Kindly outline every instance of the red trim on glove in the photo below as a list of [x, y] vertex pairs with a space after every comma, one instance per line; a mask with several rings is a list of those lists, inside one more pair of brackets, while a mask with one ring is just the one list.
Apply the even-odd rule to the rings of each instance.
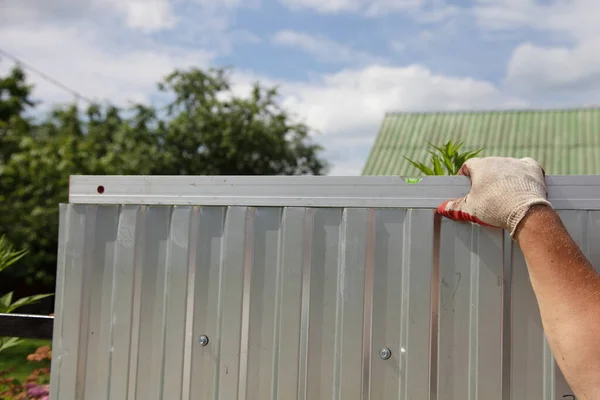
[[493, 225], [486, 223], [478, 218], [472, 215], [462, 211], [458, 210], [446, 210], [446, 207], [450, 200], [443, 203], [437, 208], [436, 212], [446, 217], [456, 221], [466, 221], [489, 227], [494, 227]]

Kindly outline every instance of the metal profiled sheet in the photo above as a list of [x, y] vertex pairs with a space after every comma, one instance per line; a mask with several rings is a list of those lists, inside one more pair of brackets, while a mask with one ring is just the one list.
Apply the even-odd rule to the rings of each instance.
[[143, 262], [141, 281], [141, 298], [139, 320], [139, 336], [137, 354], [136, 398], [143, 399], [161, 399], [164, 385], [163, 373], [165, 338], [165, 304], [167, 281], [167, 264], [169, 241], [169, 236], [172, 208], [153, 206], [147, 208], [146, 225], [152, 229], [146, 229], [142, 254]]
[[[336, 304], [334, 370], [334, 377], [333, 398], [341, 400], [361, 399], [364, 395], [368, 396], [370, 360], [371, 351], [370, 338], [370, 319], [372, 297], [372, 286], [374, 233], [373, 229], [374, 211], [366, 209], [344, 209], [340, 233], [340, 256], [338, 267], [338, 283]], [[370, 318], [365, 321], [365, 307]], [[365, 291], [365, 284], [367, 275], [369, 283]], [[364, 323], [369, 328], [364, 330]], [[365, 274], [368, 265], [369, 272]], [[363, 353], [366, 348], [368, 353]]]
[[526, 264], [522, 253], [518, 246], [513, 246], [512, 259], [512, 291], [511, 295], [512, 305], [511, 373], [511, 400], [524, 399], [539, 399], [550, 400], [544, 397], [544, 337], [539, 310], [531, 284]]
[[472, 270], [477, 267], [471, 257], [473, 248], [478, 238], [473, 235], [471, 225], [453, 223], [448, 220], [443, 220], [441, 233], [440, 268], [440, 290], [438, 352], [438, 400], [452, 400], [467, 399], [469, 395], [469, 375], [471, 371], [470, 358], [470, 338], [471, 278]]
[[304, 257], [309, 256], [304, 251], [310, 247], [310, 235], [305, 234], [306, 219], [311, 217], [305, 208], [285, 208], [282, 215], [281, 236], [282, 244], [280, 248], [279, 261], [280, 265], [277, 276], [276, 307], [277, 321], [275, 327], [275, 351], [273, 365], [273, 369], [277, 372], [273, 382], [273, 392], [276, 399], [298, 398], [300, 372], [300, 337], [302, 330], [301, 320], [302, 316], [302, 293]]
[[[410, 232], [405, 236], [405, 224], [407, 220], [407, 210], [376, 210], [372, 314], [372, 337], [370, 383], [372, 399], [378, 399], [397, 398], [401, 400], [406, 400], [399, 380], [406, 374], [406, 370], [402, 371], [403, 361], [406, 357], [406, 349], [401, 343], [401, 324], [408, 322], [408, 305], [409, 295], [402, 292], [406, 289], [403, 278], [409, 279], [409, 267], [410, 261], [403, 258], [405, 249], [410, 248]], [[383, 360], [377, 355], [382, 347], [388, 347], [392, 353], [391, 359]], [[421, 393], [426, 395], [428, 388], [426, 383]], [[428, 309], [424, 321], [429, 326]], [[423, 373], [429, 374], [426, 364]], [[429, 286], [429, 279], [425, 278], [425, 283]], [[424, 349], [426, 354], [428, 350], [427, 344]], [[425, 268], [431, 268], [430, 262]]]
[[[375, 261], [372, 321], [372, 364], [370, 388], [371, 399], [395, 399], [406, 400], [420, 398], [428, 399], [430, 390], [429, 379], [431, 308], [432, 250], [433, 242], [432, 231], [433, 213], [428, 210], [398, 210], [377, 210], [375, 224]], [[383, 347], [388, 347], [392, 353], [391, 358], [384, 360], [379, 357], [379, 350]]]
[[441, 275], [439, 325], [439, 379], [438, 396], [439, 400], [452, 399], [502, 399], [500, 367], [502, 358], [501, 345], [502, 319], [502, 253], [502, 233], [499, 229], [482, 228], [475, 225], [454, 223], [446, 219], [442, 224], [441, 257], [440, 271]]
[[[225, 253], [224, 243], [226, 207], [199, 207], [198, 216], [194, 221], [197, 231], [195, 258], [195, 274], [193, 294], [193, 317], [191, 366], [190, 393], [190, 399], [213, 399], [217, 393], [220, 363], [221, 342], [218, 338], [222, 337], [221, 330], [223, 312], [221, 307], [223, 294], [221, 277], [224, 271]], [[206, 335], [209, 339], [209, 346], [202, 346], [199, 341], [200, 335]]]
[[246, 399], [267, 399], [271, 397], [273, 388], [273, 382], [277, 377], [278, 372], [274, 367], [273, 363], [276, 352], [275, 328], [278, 324], [276, 310], [278, 272], [281, 266], [279, 258], [281, 242], [280, 228], [281, 224], [281, 208], [257, 208], [254, 217], [254, 246], [251, 279], [249, 314], [247, 387], [245, 395]]
[[[251, 259], [247, 260], [246, 254], [252, 246], [252, 237], [247, 237], [247, 232], [253, 232], [253, 209], [244, 207], [229, 207], [226, 214], [223, 259], [221, 279], [220, 321], [219, 331], [221, 336], [214, 345], [219, 347], [219, 369], [217, 373], [216, 384], [219, 399], [238, 399], [241, 378], [245, 372], [246, 364], [242, 365], [243, 355], [247, 353], [247, 332], [242, 332], [243, 324], [248, 321], [243, 308], [244, 297], [250, 290], [248, 286], [249, 282], [245, 282], [245, 267]], [[245, 393], [245, 387], [242, 387], [242, 393]]]
[[110, 319], [112, 324], [109, 380], [109, 399], [127, 398], [130, 368], [131, 341], [133, 332], [133, 301], [136, 288], [135, 283], [136, 265], [135, 261], [136, 251], [140, 246], [141, 230], [137, 228], [141, 223], [140, 206], [123, 206], [120, 210], [116, 242], [112, 288], [111, 315]]
[[[434, 281], [435, 236], [433, 211], [425, 209], [407, 209], [179, 206], [69, 206], [62, 206], [57, 287], [52, 393], [56, 398], [125, 399], [174, 397], [199, 400], [275, 398], [314, 399], [458, 399], [513, 400], [527, 398], [557, 400], [570, 392], [545, 343], [539, 315], [523, 256], [513, 242], [503, 240], [502, 231], [442, 220], [439, 281]], [[600, 249], [594, 245], [600, 237], [600, 212], [580, 210], [567, 210], [559, 212], [569, 231], [595, 265], [600, 265]], [[512, 334], [505, 349], [501, 339], [510, 310]], [[383, 361], [379, 356], [380, 347], [390, 347], [393, 357]], [[431, 304], [432, 289], [440, 289], [439, 303]], [[203, 333], [210, 338], [205, 348], [197, 341]], [[501, 381], [501, 371], [510, 372], [510, 380]], [[510, 288], [512, 268], [512, 289], [507, 299], [501, 294]], [[430, 347], [430, 338], [438, 337], [439, 345]], [[503, 357], [513, 360], [508, 366], [502, 364]]]
[[85, 398], [94, 399], [106, 399], [108, 395], [111, 351], [112, 347], [111, 340], [113, 326], [111, 322], [112, 308], [112, 297], [113, 291], [115, 251], [119, 218], [119, 206], [104, 206], [97, 209], [96, 229], [93, 238], [93, 249], [91, 253], [90, 282], [96, 283], [89, 286], [87, 297], [89, 302], [87, 311], [88, 317], [87, 341], [85, 373]]
[[185, 322], [186, 314], [188, 278], [188, 259], [190, 239], [190, 223], [192, 215], [192, 207], [182, 206], [175, 206], [171, 214], [169, 237], [167, 245], [167, 258], [165, 266], [165, 275], [163, 301], [163, 309], [162, 360], [163, 360], [161, 372], [162, 386], [162, 398], [182, 398], [182, 391], [184, 356]]
[[314, 214], [311, 251], [309, 313], [307, 348], [301, 348], [300, 351], [307, 351], [306, 386], [305, 396], [306, 400], [315, 399], [333, 398], [334, 390], [334, 371], [336, 335], [336, 315], [339, 286], [338, 269], [340, 254], [340, 228], [342, 217], [342, 209], [315, 209]]
[[86, 222], [94, 221], [87, 221], [89, 207], [81, 207], [69, 205], [63, 205], [60, 209], [60, 220], [57, 271], [57, 282], [55, 304], [55, 314], [53, 344], [53, 355], [51, 369], [51, 395], [53, 399], [73, 398], [76, 390], [77, 381], [81, 376], [77, 368], [79, 335], [80, 337], [81, 297], [83, 292], [84, 278], [83, 257], [85, 253], [86, 234]]
[[503, 232], [498, 229], [473, 226], [473, 236], [472, 243], [477, 245], [476, 251], [470, 255], [474, 259], [471, 264], [471, 278], [470, 334], [471, 338], [469, 352], [470, 365], [469, 378], [469, 399], [496, 400], [502, 400], [502, 378], [501, 369], [502, 361], [503, 301], [504, 282], [503, 271]]

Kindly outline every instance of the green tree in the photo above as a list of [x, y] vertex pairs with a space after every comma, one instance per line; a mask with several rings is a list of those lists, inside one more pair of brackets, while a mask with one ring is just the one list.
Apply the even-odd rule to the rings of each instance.
[[22, 116], [26, 111], [35, 105], [31, 97], [32, 86], [26, 83], [25, 75], [22, 69], [18, 67], [13, 67], [6, 77], [0, 77], [0, 166], [15, 151], [19, 139], [22, 134], [28, 132], [30, 126], [28, 120]]
[[[171, 175], [279, 175], [324, 174], [329, 166], [321, 157], [322, 148], [312, 141], [310, 127], [294, 121], [290, 115], [277, 104], [277, 91], [273, 88], [265, 88], [257, 83], [246, 97], [233, 93], [228, 71], [216, 69], [204, 71], [194, 68], [186, 71], [176, 70], [157, 85], [160, 97], [169, 100], [163, 109], [141, 104], [125, 110], [109, 105], [94, 104], [83, 110], [74, 105], [56, 107], [41, 119], [23, 125], [15, 142], [15, 149], [0, 165], [0, 235], [4, 234], [15, 247], [27, 249], [28, 253], [14, 270], [19, 279], [52, 285], [56, 266], [58, 219], [58, 203], [67, 201], [69, 176], [74, 174]], [[14, 109], [13, 114], [24, 120], [28, 104]], [[18, 84], [26, 88], [24, 74]]]

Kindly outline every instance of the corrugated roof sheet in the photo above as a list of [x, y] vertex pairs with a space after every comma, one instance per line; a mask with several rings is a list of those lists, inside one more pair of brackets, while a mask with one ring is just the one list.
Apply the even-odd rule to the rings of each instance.
[[547, 173], [553, 175], [593, 175], [600, 174], [600, 108], [582, 108], [577, 109], [524, 110], [496, 111], [415, 113], [391, 113], [386, 115], [364, 168], [363, 175], [391, 175], [418, 176], [423, 174], [405, 160], [404, 156], [417, 161], [426, 162], [429, 158], [427, 142], [439, 145], [451, 140], [464, 143], [463, 150], [483, 149], [482, 156], [533, 157], [543, 165]]

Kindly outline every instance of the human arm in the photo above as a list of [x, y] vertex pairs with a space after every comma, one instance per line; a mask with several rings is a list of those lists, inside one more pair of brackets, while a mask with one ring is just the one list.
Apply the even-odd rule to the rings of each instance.
[[548, 206], [533, 206], [518, 226], [514, 236], [521, 248], [528, 267], [531, 283], [537, 299], [545, 333], [551, 349], [564, 376], [579, 400], [600, 399], [600, 277], [567, 232], [556, 212]]
[[546, 336], [559, 366], [572, 389], [580, 400], [600, 399], [600, 278], [566, 230], [557, 214], [546, 199], [546, 189], [543, 169], [532, 159], [521, 159], [491, 157], [468, 160], [461, 170], [461, 174], [470, 176], [472, 185], [469, 194], [463, 198], [446, 202], [437, 209], [439, 213], [455, 220], [465, 220], [507, 229], [519, 244], [525, 257], [532, 285], [537, 299]]

